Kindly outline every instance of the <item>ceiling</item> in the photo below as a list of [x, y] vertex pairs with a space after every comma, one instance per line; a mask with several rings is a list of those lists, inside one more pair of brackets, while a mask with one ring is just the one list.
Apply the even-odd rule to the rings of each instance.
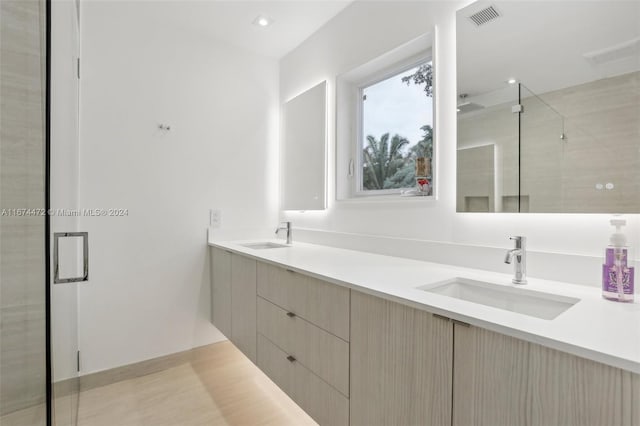
[[[506, 1], [502, 0], [490, 1], [483, 0], [474, 3], [458, 12], [457, 16], [458, 94], [467, 93], [471, 97], [506, 87], [508, 79], [515, 78], [535, 93], [539, 94], [633, 71], [640, 69], [640, 1]], [[477, 27], [468, 17], [474, 13], [493, 4], [502, 16]], [[627, 44], [626, 55], [616, 54], [616, 59], [596, 64], [584, 56], [590, 53], [614, 49]]]
[[[196, 32], [205, 36], [228, 42], [233, 45], [267, 57], [281, 58], [301, 43], [351, 3], [352, 0], [337, 0], [257, 1], [184, 0], [164, 1], [148, 1], [153, 7], [155, 19], [162, 19], [166, 25]], [[252, 24], [258, 15], [266, 15], [274, 22], [268, 27], [262, 27]]]

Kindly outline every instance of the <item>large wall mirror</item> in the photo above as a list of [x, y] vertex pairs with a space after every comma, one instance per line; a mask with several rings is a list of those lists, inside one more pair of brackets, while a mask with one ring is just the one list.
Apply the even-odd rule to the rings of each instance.
[[457, 212], [604, 213], [640, 213], [640, 2], [636, 1], [492, 1], [478, 1], [457, 12]]
[[286, 210], [322, 210], [326, 208], [326, 137], [327, 115], [326, 95], [327, 89], [326, 80], [286, 102], [283, 107], [283, 139], [281, 143], [282, 154], [281, 159], [281, 209]]

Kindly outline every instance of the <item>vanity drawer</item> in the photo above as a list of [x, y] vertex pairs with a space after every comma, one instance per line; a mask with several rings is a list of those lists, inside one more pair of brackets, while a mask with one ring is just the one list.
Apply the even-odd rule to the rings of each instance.
[[288, 311], [294, 313], [298, 316], [349, 342], [349, 312], [350, 294], [349, 289], [314, 278], [281, 268], [263, 263], [258, 263], [257, 286], [258, 295]]
[[343, 395], [295, 360], [291, 361], [286, 357], [290, 356], [265, 337], [258, 333], [258, 366], [311, 417], [322, 426], [347, 426], [349, 422], [349, 400]]
[[258, 296], [257, 312], [258, 331], [283, 350], [296, 358], [298, 362], [310, 370], [346, 396], [349, 396], [349, 343], [293, 314]]

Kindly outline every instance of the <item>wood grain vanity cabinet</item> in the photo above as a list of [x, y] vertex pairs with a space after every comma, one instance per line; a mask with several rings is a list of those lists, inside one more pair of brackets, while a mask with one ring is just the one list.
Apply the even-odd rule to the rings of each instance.
[[383, 299], [351, 291], [351, 425], [442, 425], [465, 426], [483, 425], [492, 426], [640, 426], [640, 375], [477, 327], [435, 316], [427, 312]]
[[349, 392], [349, 343], [335, 336], [301, 317], [297, 316], [258, 296], [258, 332], [270, 340], [279, 347], [287, 351], [287, 354], [296, 358], [297, 362], [305, 366], [348, 398]]
[[241, 350], [251, 361], [256, 362], [256, 332], [256, 261], [221, 249], [211, 248], [212, 300], [212, 323]]
[[453, 327], [450, 321], [436, 317], [430, 313], [356, 291], [351, 291], [351, 426], [400, 425], [418, 425], [451, 426], [452, 363], [453, 351]]
[[499, 426], [640, 426], [640, 375], [450, 319], [379, 297], [366, 294], [217, 248], [211, 248], [213, 323], [319, 424], [332, 426], [419, 425], [468, 426], [476, 425]]
[[640, 425], [640, 414], [638, 407], [640, 400], [640, 376], [623, 370], [473, 326], [466, 327], [455, 325], [454, 338], [453, 426], [463, 426], [475, 424], [516, 426], [521, 425], [544, 426], [552, 425], [575, 426], [623, 426]]
[[212, 322], [217, 329], [227, 337], [231, 338], [231, 253], [219, 248], [211, 247], [210, 252], [211, 279], [212, 283], [211, 290], [211, 296]]
[[333, 284], [268, 264], [258, 263], [257, 287], [258, 299], [258, 366], [264, 371], [302, 408], [321, 425], [336, 426], [349, 424], [349, 316], [350, 290]]
[[264, 263], [258, 263], [258, 295], [287, 310], [313, 323], [346, 341], [349, 341], [349, 289], [289, 270]]
[[257, 359], [257, 339], [256, 282], [257, 261], [238, 255], [232, 254], [231, 261], [231, 340], [249, 359], [255, 363]]
[[530, 407], [527, 374], [529, 344], [524, 341], [471, 326], [454, 325], [453, 404], [453, 425], [463, 426], [478, 424], [497, 426], [504, 425], [514, 426], [527, 424]]

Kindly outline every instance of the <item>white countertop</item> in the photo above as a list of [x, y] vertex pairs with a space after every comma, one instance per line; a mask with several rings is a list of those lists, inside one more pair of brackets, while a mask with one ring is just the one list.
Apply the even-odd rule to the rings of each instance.
[[600, 290], [596, 288], [528, 277], [527, 289], [582, 299], [553, 320], [545, 320], [420, 290], [416, 287], [460, 277], [512, 287], [523, 287], [511, 284], [511, 275], [382, 255], [298, 242], [285, 248], [253, 249], [240, 245], [257, 241], [209, 241], [209, 245], [225, 249], [359, 291], [365, 292], [484, 328], [640, 374], [640, 303], [618, 303], [602, 299]]

